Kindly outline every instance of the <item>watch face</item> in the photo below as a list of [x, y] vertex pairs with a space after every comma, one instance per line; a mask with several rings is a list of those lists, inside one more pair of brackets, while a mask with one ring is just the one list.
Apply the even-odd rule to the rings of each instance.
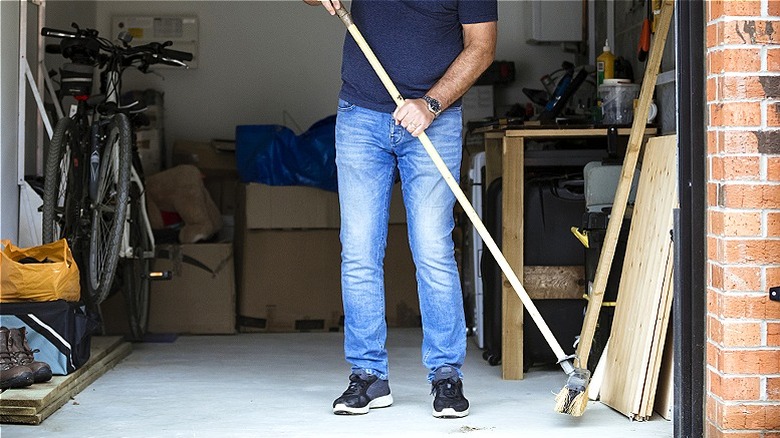
[[426, 101], [428, 105], [428, 109], [437, 116], [441, 111], [441, 105], [439, 101], [429, 96], [423, 96]]

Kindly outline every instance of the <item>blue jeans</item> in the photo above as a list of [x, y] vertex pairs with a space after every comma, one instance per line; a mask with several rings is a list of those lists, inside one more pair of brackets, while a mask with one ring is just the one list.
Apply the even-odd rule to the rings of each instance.
[[[342, 272], [342, 290], [345, 319], [345, 356], [354, 373], [361, 370], [388, 379], [388, 354], [385, 346], [387, 330], [385, 316], [384, 259], [388, 226], [390, 197], [396, 171], [400, 176], [407, 218], [409, 242], [415, 266], [423, 331], [422, 362], [429, 371], [428, 380], [432, 380], [434, 371], [441, 366], [451, 366], [460, 373], [466, 350], [466, 332], [462, 293], [454, 252], [452, 233], [454, 226], [453, 209], [456, 199], [417, 138], [412, 137], [403, 127], [395, 125], [391, 114], [372, 111], [340, 100], [336, 126], [336, 158], [341, 216]], [[462, 112], [459, 107], [448, 109], [439, 115], [426, 132], [449, 169], [458, 181], [462, 152], [461, 140]]]

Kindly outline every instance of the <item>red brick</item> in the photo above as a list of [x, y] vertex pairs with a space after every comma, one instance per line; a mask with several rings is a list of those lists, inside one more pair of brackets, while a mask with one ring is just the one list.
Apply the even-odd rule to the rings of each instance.
[[760, 396], [760, 381], [759, 377], [733, 377], [723, 376], [713, 371], [709, 371], [710, 388], [710, 392], [715, 395], [724, 400], [731, 401], [748, 401], [757, 400]]
[[758, 140], [754, 131], [722, 131], [722, 137], [718, 140], [723, 153], [736, 154], [742, 153], [749, 154], [753, 154], [758, 153]]
[[723, 2], [722, 14], [726, 16], [761, 16], [761, 0], [730, 0]]
[[780, 347], [780, 322], [767, 322], [767, 346], [772, 347]]
[[762, 231], [761, 227], [762, 223], [761, 212], [743, 212], [725, 211], [723, 217], [723, 236], [762, 236]]
[[709, 340], [706, 346], [707, 351], [706, 352], [706, 361], [707, 365], [715, 368], [719, 368], [719, 362], [720, 350], [714, 342], [714, 341]]
[[725, 184], [720, 188], [719, 197], [723, 199], [723, 207], [736, 208], [775, 209], [780, 208], [780, 185], [762, 185], [758, 184], [754, 185], [738, 184]]
[[722, 410], [722, 427], [725, 429], [743, 429], [752, 430], [773, 429], [780, 428], [780, 405], [742, 404], [737, 405], [723, 405]]
[[780, 306], [775, 302], [770, 301], [766, 292], [758, 295], [718, 294], [716, 313], [720, 318], [771, 319], [780, 319]]
[[[780, 70], [780, 48], [767, 48], [767, 71], [775, 72]], [[780, 4], [780, 2], [776, 3]]]
[[766, 285], [770, 287], [780, 286], [780, 266], [775, 266], [773, 267], [765, 267], [765, 271]]
[[768, 15], [771, 16], [780, 16], [780, 1], [776, 0], [769, 0], [768, 3]]
[[723, 50], [716, 50], [708, 53], [706, 67], [707, 65], [707, 76], [711, 75], [722, 74], [724, 71]]
[[[760, 102], [730, 102], [717, 105], [716, 112], [711, 121], [719, 126], [734, 126], [757, 127], [761, 126], [761, 107]], [[716, 114], [719, 110], [720, 114]]]
[[707, 200], [708, 206], [718, 206], [719, 202], [719, 184], [709, 183], [707, 185]]
[[758, 76], [753, 75], [749, 76], [727, 76], [719, 78], [717, 82], [719, 99], [758, 99], [766, 97], [766, 93], [760, 81]]
[[724, 328], [723, 324], [719, 318], [711, 316], [707, 318], [707, 335], [710, 340], [720, 346], [723, 346], [724, 332]]
[[726, 156], [722, 158], [723, 166], [723, 179], [731, 181], [740, 180], [760, 180], [760, 172], [761, 160], [759, 156]]
[[761, 338], [762, 328], [760, 323], [756, 322], [738, 322], [741, 320], [727, 320], [722, 322], [722, 333], [723, 339], [721, 344], [725, 347], [758, 347], [762, 346]]
[[777, 255], [780, 254], [780, 239], [776, 240], [747, 239], [743, 240], [730, 239], [722, 241], [723, 248], [721, 256], [723, 262], [731, 264], [746, 263], [768, 264], [777, 262]]
[[763, 44], [776, 44], [775, 37], [776, 29], [776, 21], [758, 20], [729, 20], [724, 22], [718, 27], [719, 33], [718, 45], [731, 45], [748, 44], [752, 45]]
[[780, 103], [773, 102], [769, 102], [766, 106], [766, 122], [768, 127], [780, 127]]
[[[769, 212], [767, 215], [767, 226], [766, 233], [768, 237], [780, 237], [780, 212]], [[780, 256], [777, 257], [780, 259]]]
[[726, 72], [756, 72], [761, 71], [761, 54], [760, 49], [748, 48], [739, 48], [735, 49], [729, 49], [723, 50], [722, 68]]
[[718, 156], [710, 157], [709, 164], [710, 162], [710, 172], [709, 179], [715, 181], [720, 181], [724, 180], [724, 161], [723, 157]]
[[707, 251], [708, 259], [714, 261], [722, 261], [722, 252], [721, 248], [723, 244], [721, 239], [711, 236], [707, 238]]
[[707, 78], [706, 90], [707, 94], [707, 102], [715, 102], [718, 98], [718, 90], [719, 92], [718, 77]]
[[724, 269], [719, 265], [713, 263], [709, 263], [710, 269], [710, 280], [709, 285], [715, 288], [719, 289], [723, 289], [723, 275]]
[[727, 374], [776, 374], [780, 373], [780, 350], [747, 350], [742, 349], [738, 350], [722, 350], [720, 355], [721, 367], [721, 371]]
[[767, 181], [780, 181], [780, 157], [775, 156], [767, 157]]
[[708, 16], [707, 20], [712, 21], [717, 19], [724, 15], [723, 10], [723, 0], [711, 0], [707, 2], [708, 8]]
[[723, 268], [723, 289], [726, 291], [761, 291], [761, 268], [756, 267], [727, 266]]
[[780, 377], [767, 377], [767, 400], [780, 400]]

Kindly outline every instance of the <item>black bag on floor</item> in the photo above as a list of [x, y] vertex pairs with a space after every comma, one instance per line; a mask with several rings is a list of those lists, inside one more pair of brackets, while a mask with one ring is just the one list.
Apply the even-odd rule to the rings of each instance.
[[9, 328], [26, 327], [26, 338], [30, 347], [34, 352], [35, 360], [49, 364], [54, 375], [67, 375], [80, 368], [90, 358], [90, 346], [91, 336], [97, 332], [99, 325], [97, 318], [89, 315], [85, 309], [77, 303], [60, 300], [47, 302], [2, 303], [0, 307], [0, 325]]

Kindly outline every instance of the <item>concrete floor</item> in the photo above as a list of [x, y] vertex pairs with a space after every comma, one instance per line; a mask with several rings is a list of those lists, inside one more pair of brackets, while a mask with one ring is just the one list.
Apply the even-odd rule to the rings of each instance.
[[171, 343], [137, 343], [131, 355], [84, 390], [38, 426], [1, 425], [2, 438], [175, 437], [427, 437], [451, 436], [574, 437], [579, 438], [672, 437], [672, 423], [659, 417], [647, 422], [633, 422], [599, 402], [590, 402], [584, 416], [576, 418], [553, 412], [554, 396], [565, 384], [566, 377], [559, 368], [531, 368], [523, 381], [505, 381], [500, 378], [500, 367], [490, 367], [470, 340], [465, 372], [464, 390], [471, 403], [471, 415], [462, 419], [437, 419], [431, 416], [430, 388], [425, 380], [426, 372], [420, 362], [420, 329], [396, 329], [389, 332], [388, 345], [391, 360], [390, 383], [395, 402], [392, 407], [374, 410], [364, 416], [336, 416], [331, 413], [331, 402], [346, 388], [349, 369], [342, 357], [342, 333], [242, 334], [231, 336], [184, 336]]

